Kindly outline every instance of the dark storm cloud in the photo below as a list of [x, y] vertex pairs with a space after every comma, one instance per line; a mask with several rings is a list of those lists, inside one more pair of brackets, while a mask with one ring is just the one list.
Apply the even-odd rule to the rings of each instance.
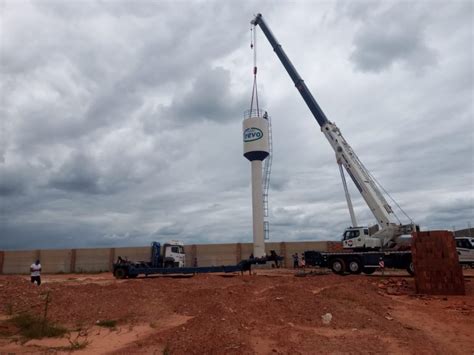
[[369, 13], [375, 11], [380, 7], [380, 3], [375, 1], [360, 1], [354, 2], [342, 1], [338, 1], [336, 7], [337, 11], [342, 15], [348, 16], [352, 19], [357, 20], [364, 20], [368, 18]]
[[91, 159], [83, 155], [77, 154], [69, 159], [60, 167], [58, 172], [53, 175], [49, 183], [50, 187], [62, 190], [74, 192], [89, 193], [93, 194], [105, 192], [103, 187], [101, 186], [100, 177], [100, 173], [98, 168]]
[[26, 189], [27, 185], [27, 177], [24, 172], [19, 169], [7, 169], [0, 165], [0, 196], [9, 196], [20, 195], [24, 193]]
[[155, 234], [158, 237], [162, 236], [169, 237], [178, 236], [183, 233], [183, 227], [179, 225], [175, 224], [163, 227], [157, 230]]
[[246, 103], [243, 97], [233, 95], [231, 91], [231, 81], [230, 72], [220, 67], [215, 68], [208, 68], [197, 76], [190, 90], [183, 93], [178, 91], [169, 107], [164, 107], [161, 112], [161, 116], [169, 118], [170, 120], [177, 121], [181, 123], [193, 123], [203, 120], [222, 122], [233, 120], [238, 117]]
[[461, 197], [444, 202], [431, 206], [429, 211], [420, 222], [427, 224], [430, 228], [437, 229], [450, 229], [454, 227], [460, 229], [467, 226], [472, 219], [474, 212], [474, 202], [473, 204], [472, 194], [469, 196]]
[[[218, 2], [209, 0], [195, 3], [170, 1], [148, 2], [112, 1], [50, 2], [4, 1], [2, 12], [1, 84], [0, 189], [0, 249], [148, 245], [153, 240], [179, 239], [189, 244], [204, 242], [247, 242], [251, 240], [250, 164], [242, 155], [241, 128], [242, 112], [249, 108], [252, 79], [252, 53], [249, 49], [249, 22], [254, 13], [261, 11], [328, 116], [337, 123], [361, 159], [411, 216], [425, 227], [448, 228], [472, 222], [473, 182], [472, 31], [472, 6], [471, 2], [438, 3], [436, 10], [428, 3], [387, 2], [291, 3]], [[334, 155], [268, 43], [258, 30], [259, 97], [273, 119], [274, 155], [269, 199], [271, 240], [337, 239], [350, 222]], [[354, 187], [349, 185], [360, 224], [373, 224], [373, 217]]]
[[354, 38], [354, 50], [350, 58], [358, 70], [378, 72], [387, 68], [396, 63], [401, 63], [412, 69], [419, 71], [423, 70], [426, 66], [436, 64], [437, 52], [428, 46], [425, 34], [427, 21], [423, 13], [416, 11], [417, 3], [402, 2], [394, 4], [388, 9], [380, 13], [375, 13], [370, 19], [366, 19], [367, 23], [359, 29]]

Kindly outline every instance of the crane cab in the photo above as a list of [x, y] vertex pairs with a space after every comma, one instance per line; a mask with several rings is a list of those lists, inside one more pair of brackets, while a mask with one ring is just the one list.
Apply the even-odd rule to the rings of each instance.
[[373, 249], [380, 248], [380, 239], [371, 237], [370, 232], [368, 227], [350, 227], [345, 230], [342, 237], [342, 242], [343, 248], [350, 249]]

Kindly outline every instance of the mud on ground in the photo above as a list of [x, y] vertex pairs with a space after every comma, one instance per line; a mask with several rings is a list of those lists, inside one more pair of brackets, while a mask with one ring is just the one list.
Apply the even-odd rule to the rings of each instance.
[[[403, 273], [340, 276], [318, 272], [311, 276], [295, 277], [293, 270], [256, 270], [257, 275], [199, 275], [192, 277], [152, 277], [127, 280], [115, 280], [111, 274], [85, 275], [44, 275], [41, 287], [32, 286], [26, 276], [0, 276], [0, 352], [42, 352], [65, 353], [73, 350], [77, 353], [210, 354], [241, 354], [375, 353], [387, 352], [408, 354], [427, 353], [474, 354], [474, 270], [466, 270], [466, 296], [423, 296], [414, 294], [414, 280]], [[48, 319], [69, 329], [70, 333], [66, 337], [26, 341], [17, 335], [17, 330], [8, 323], [9, 316], [27, 311], [41, 316], [44, 311], [45, 295], [48, 291], [51, 299], [48, 309]], [[117, 325], [111, 329], [98, 326], [98, 322], [117, 321]], [[324, 324], [322, 316], [331, 313], [332, 318], [329, 324]]]

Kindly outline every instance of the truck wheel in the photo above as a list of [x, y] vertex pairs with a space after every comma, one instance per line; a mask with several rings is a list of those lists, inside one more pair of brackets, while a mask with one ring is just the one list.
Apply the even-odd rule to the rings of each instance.
[[411, 260], [408, 266], [407, 265], [407, 270], [410, 275], [413, 276], [415, 275], [415, 271], [413, 262]]
[[342, 274], [344, 273], [346, 268], [344, 260], [337, 258], [338, 259], [333, 259], [331, 262], [331, 269], [334, 273], [338, 274]]
[[362, 272], [362, 268], [361, 263], [358, 259], [351, 259], [348, 264], [348, 269], [351, 274], [359, 274]]
[[125, 279], [127, 276], [127, 271], [123, 268], [119, 268], [114, 271], [114, 276], [118, 279]]
[[174, 265], [175, 264], [171, 261], [167, 261], [169, 262], [165, 262], [165, 268], [172, 268]]
[[376, 270], [376, 268], [363, 268], [362, 272], [365, 274], [369, 275], [373, 274]]

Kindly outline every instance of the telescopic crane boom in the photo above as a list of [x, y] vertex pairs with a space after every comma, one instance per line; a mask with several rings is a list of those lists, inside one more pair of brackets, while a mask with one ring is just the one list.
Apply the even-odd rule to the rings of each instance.
[[[337, 126], [329, 121], [304, 82], [260, 14], [251, 21], [252, 25], [260, 27], [286, 70], [293, 81], [297, 89], [318, 123], [327, 139], [335, 152], [337, 163], [344, 167], [375, 217], [379, 228], [374, 234], [369, 236], [368, 228], [355, 226], [347, 230], [344, 234], [343, 246], [347, 248], [381, 248], [393, 246], [399, 236], [409, 234], [418, 228], [414, 223], [403, 225], [392, 222], [393, 210], [386, 200], [369, 172], [364, 166], [345, 139]], [[355, 220], [349, 198], [348, 201], [353, 223]]]

